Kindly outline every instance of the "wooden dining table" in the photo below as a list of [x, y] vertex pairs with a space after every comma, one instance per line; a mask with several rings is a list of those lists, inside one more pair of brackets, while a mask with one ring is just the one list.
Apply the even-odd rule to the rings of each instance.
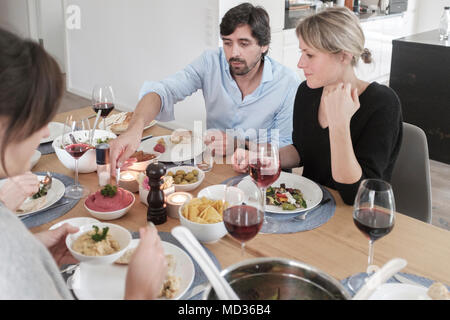
[[[253, 239], [246, 243], [246, 250], [244, 256], [241, 255], [240, 244], [228, 234], [217, 242], [204, 245], [217, 257], [222, 269], [243, 260], [259, 257], [280, 257], [300, 261], [315, 267], [340, 280], [366, 270], [368, 261], [368, 240], [356, 227], [352, 218], [352, 206], [345, 205], [338, 192], [328, 188], [336, 203], [335, 213], [331, 219], [319, 227], [313, 230], [287, 234], [259, 234]], [[397, 257], [405, 259], [408, 264], [402, 271], [450, 285], [450, 232], [415, 219], [401, 213], [395, 213], [395, 227], [389, 234], [375, 242], [374, 264], [381, 266], [391, 259]], [[125, 216], [110, 222], [120, 225], [131, 231], [136, 231], [147, 225], [147, 206], [139, 201], [135, 201], [133, 206]], [[194, 197], [202, 189], [208, 186], [218, 184], [231, 177], [238, 175], [229, 164], [215, 164], [212, 170], [206, 174], [205, 178], [198, 188], [190, 192]], [[41, 156], [33, 171], [51, 171], [74, 177], [74, 172], [64, 167], [55, 153]], [[52, 225], [63, 220], [76, 217], [90, 217], [89, 213], [84, 207], [82, 198], [70, 211], [57, 219], [31, 229], [33, 233], [46, 230]], [[52, 121], [63, 122], [68, 114], [80, 117], [86, 117], [94, 114], [90, 106], [72, 111], [57, 114]], [[99, 189], [97, 173], [79, 174], [79, 181], [93, 192]], [[150, 135], [157, 136], [170, 134], [171, 130], [157, 124], [143, 131], [143, 136]], [[168, 232], [180, 224], [179, 220], [168, 217], [166, 222], [157, 226], [159, 231]], [[135, 199], [140, 199], [137, 193]]]

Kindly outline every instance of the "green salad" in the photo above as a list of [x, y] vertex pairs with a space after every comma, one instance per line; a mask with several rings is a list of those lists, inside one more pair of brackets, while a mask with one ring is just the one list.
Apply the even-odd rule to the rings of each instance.
[[307, 205], [302, 193], [301, 190], [292, 188], [286, 188], [285, 184], [281, 184], [280, 187], [272, 187], [267, 188], [266, 193], [266, 205], [273, 205], [281, 207], [284, 210], [294, 210], [300, 208], [307, 208]]

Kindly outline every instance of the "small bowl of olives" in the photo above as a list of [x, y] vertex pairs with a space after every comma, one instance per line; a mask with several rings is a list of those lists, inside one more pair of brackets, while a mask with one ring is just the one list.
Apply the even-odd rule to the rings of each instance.
[[168, 176], [172, 176], [173, 180], [173, 184], [175, 187], [175, 191], [190, 191], [195, 189], [201, 184], [205, 177], [205, 173], [197, 168], [192, 166], [179, 166], [173, 167], [168, 169], [166, 175]]

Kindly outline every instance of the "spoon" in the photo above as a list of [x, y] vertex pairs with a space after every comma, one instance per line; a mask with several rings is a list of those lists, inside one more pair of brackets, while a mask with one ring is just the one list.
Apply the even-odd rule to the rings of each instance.
[[72, 133], [70, 133], [69, 136], [73, 144], [77, 144], [78, 143]]
[[41, 180], [42, 185], [47, 187], [47, 191], [48, 190], [51, 188], [52, 184], [52, 177], [51, 173], [47, 171], [46, 175], [42, 181]]
[[239, 298], [226, 280], [220, 275], [219, 271], [211, 259], [191, 232], [190, 230], [182, 226], [174, 227], [171, 232], [174, 237], [179, 241], [194, 258], [197, 262], [207, 277], [220, 300], [239, 300]]
[[407, 264], [407, 260], [399, 258], [394, 258], [389, 261], [380, 269], [373, 274], [355, 295], [352, 300], [367, 300], [378, 287], [384, 283], [395, 274], [405, 267]]
[[[90, 144], [93, 145], [93, 141], [95, 133], [96, 128], [101, 114], [101, 111], [103, 110], [99, 109], [99, 111], [97, 113], [93, 128], [90, 134], [91, 135], [90, 138]], [[106, 128], [103, 129], [106, 130]]]

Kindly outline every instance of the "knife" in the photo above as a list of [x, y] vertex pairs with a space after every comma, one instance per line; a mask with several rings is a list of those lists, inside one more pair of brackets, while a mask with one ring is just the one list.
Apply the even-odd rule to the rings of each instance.
[[422, 287], [425, 288], [429, 289], [428, 288], [421, 284], [417, 282], [403, 276], [397, 273], [393, 276], [397, 281], [401, 283], [413, 285]]
[[141, 138], [141, 142], [142, 142], [153, 137], [153, 135], [149, 135]]
[[116, 186], [119, 187], [120, 175], [120, 167], [116, 168]]

